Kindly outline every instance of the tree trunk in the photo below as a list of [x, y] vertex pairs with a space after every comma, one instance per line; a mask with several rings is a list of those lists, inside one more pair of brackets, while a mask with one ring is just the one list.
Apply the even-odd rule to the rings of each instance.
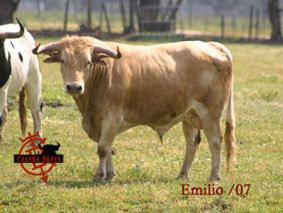
[[125, 30], [128, 32], [133, 32], [135, 31], [134, 16], [134, 11], [135, 7], [133, 6], [135, 6], [134, 1], [136, 0], [129, 0], [129, 25], [128, 29]]
[[177, 0], [176, 4], [175, 5], [171, 10], [169, 14], [169, 20], [175, 20], [176, 18], [177, 13], [179, 8], [183, 1], [184, 0]]
[[87, 25], [88, 29], [91, 29], [92, 25], [92, 0], [87, 0]]
[[151, 27], [157, 30], [155, 26], [154, 26], [158, 20], [159, 11], [160, 3], [161, 5], [161, 0], [139, 0], [139, 5], [137, 13], [138, 13], [139, 19], [139, 29], [141, 32], [144, 31], [152, 31]]
[[173, 0], [169, 0], [167, 4], [164, 12], [161, 17], [161, 20], [164, 21], [166, 20], [166, 16], [167, 17], [169, 12], [170, 12], [173, 2]]
[[271, 25], [271, 40], [279, 40], [282, 38], [281, 29], [280, 13], [279, 2], [278, 0], [268, 0], [268, 8], [269, 18]]
[[106, 25], [108, 33], [109, 34], [113, 33], [111, 31], [111, 29], [110, 22], [108, 16], [107, 10], [105, 5], [106, 4], [102, 3], [102, 9], [105, 17]]
[[140, 17], [142, 20], [155, 21], [157, 20], [159, 11], [159, 7], [161, 3], [161, 0], [140, 0], [140, 9], [142, 10], [142, 14], [140, 14]]
[[74, 8], [74, 16], [76, 21], [78, 21], [78, 12], [79, 8], [78, 10], [78, 4], [77, 0], [73, 0]]
[[13, 16], [18, 7], [20, 0], [1, 0], [0, 3], [0, 25], [10, 23], [14, 22], [13, 21]]
[[119, 0], [120, 9], [122, 21], [123, 29], [124, 32], [127, 26], [126, 17], [124, 5], [123, 0]]
[[63, 26], [64, 30], [65, 34], [67, 30], [68, 19], [69, 9], [69, 2], [71, 1], [67, 0], [66, 1], [65, 6], [64, 21], [64, 28]]

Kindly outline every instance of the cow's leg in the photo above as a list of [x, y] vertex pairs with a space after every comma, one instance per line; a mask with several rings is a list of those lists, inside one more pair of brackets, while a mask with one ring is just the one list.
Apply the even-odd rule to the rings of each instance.
[[42, 133], [41, 121], [43, 102], [42, 104], [41, 89], [41, 74], [39, 73], [35, 73], [31, 78], [29, 74], [29, 78], [27, 81], [26, 86], [27, 98], [28, 102], [31, 112], [33, 120], [34, 132], [39, 132], [40, 136]]
[[197, 141], [196, 140], [199, 133], [199, 130], [195, 128], [189, 123], [187, 121], [183, 121], [182, 124], [186, 142], [186, 150], [183, 165], [177, 177], [177, 179], [181, 178], [186, 179], [188, 178], [188, 173], [189, 171], [195, 156], [196, 151], [198, 147], [199, 142]]
[[221, 152], [221, 146], [222, 138], [220, 126], [220, 119], [217, 119], [217, 121], [208, 118], [204, 120], [203, 121], [203, 129], [206, 136], [208, 140], [210, 152], [211, 152], [211, 172], [209, 180], [211, 182], [220, 180], [220, 176], [219, 172], [220, 172]]
[[116, 177], [116, 174], [113, 166], [112, 159], [112, 153], [109, 153], [107, 158], [106, 165], [106, 175], [108, 180], [109, 178], [109, 180], [113, 178], [115, 175]]
[[[108, 119], [103, 121], [102, 122], [101, 133], [99, 141], [97, 147], [97, 151], [99, 158], [99, 163], [98, 167], [96, 171], [96, 174], [94, 179], [98, 181], [107, 179], [107, 172], [106, 167], [108, 156], [112, 154], [111, 152], [112, 148], [112, 143], [114, 139], [116, 131], [115, 130], [115, 121], [112, 119]], [[110, 166], [110, 160], [109, 162], [108, 160], [109, 164]], [[112, 160], [111, 163], [112, 165]]]
[[6, 121], [6, 116], [8, 112], [7, 107], [7, 90], [1, 90], [0, 93], [0, 113], [1, 111], [0, 118], [0, 142], [3, 142], [4, 141], [3, 132], [3, 128]]
[[8, 113], [8, 109], [7, 104], [2, 111], [2, 113], [0, 117], [0, 142], [3, 141], [5, 141], [3, 135], [3, 129], [6, 122], [6, 117]]

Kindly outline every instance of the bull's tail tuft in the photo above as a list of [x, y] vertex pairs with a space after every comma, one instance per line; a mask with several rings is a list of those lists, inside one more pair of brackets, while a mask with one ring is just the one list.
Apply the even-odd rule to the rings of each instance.
[[25, 102], [25, 87], [23, 87], [19, 94], [19, 113], [21, 129], [22, 134], [25, 135], [26, 131], [27, 121], [27, 112]]

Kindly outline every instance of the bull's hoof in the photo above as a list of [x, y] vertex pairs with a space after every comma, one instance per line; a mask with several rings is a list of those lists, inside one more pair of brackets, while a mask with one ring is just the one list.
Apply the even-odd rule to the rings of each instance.
[[99, 172], [98, 174], [97, 172], [93, 179], [95, 183], [96, 182], [105, 182], [106, 178], [107, 178], [105, 174], [104, 176], [104, 174]]
[[116, 175], [116, 172], [114, 171], [110, 171], [108, 172], [107, 173], [107, 178], [105, 179], [109, 180], [113, 179]]
[[105, 183], [106, 181], [106, 177], [99, 177], [95, 175], [93, 178], [93, 182], [98, 183]]
[[177, 175], [176, 180], [188, 180], [189, 179], [187, 174], [185, 174], [181, 172]]
[[116, 155], [117, 152], [115, 148], [112, 148], [111, 153], [112, 155]]
[[211, 183], [220, 181], [221, 177], [220, 179], [220, 176], [212, 176], [209, 178], [209, 182], [211, 182]]

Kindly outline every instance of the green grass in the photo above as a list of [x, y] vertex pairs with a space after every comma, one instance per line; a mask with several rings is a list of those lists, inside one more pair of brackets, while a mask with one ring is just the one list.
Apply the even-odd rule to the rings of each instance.
[[[175, 177], [181, 167], [185, 144], [180, 125], [175, 126], [164, 138], [164, 144], [160, 143], [156, 134], [149, 127], [138, 127], [127, 131], [116, 138], [114, 144], [117, 150], [117, 154], [114, 158], [114, 164], [118, 175], [111, 183], [101, 184], [96, 184], [92, 182], [98, 160], [96, 153], [96, 144], [91, 141], [81, 127], [81, 117], [72, 99], [63, 92], [63, 85], [58, 65], [47, 65], [42, 63], [43, 82], [43, 94], [45, 102], [54, 102], [59, 101], [65, 105], [58, 108], [44, 107], [44, 113], [43, 124], [44, 136], [48, 138], [48, 142], [53, 143], [57, 140], [61, 143], [60, 153], [64, 154], [65, 163], [58, 165], [49, 175], [49, 182], [46, 186], [37, 178], [27, 176], [18, 165], [13, 163], [13, 155], [17, 153], [20, 145], [18, 138], [20, 134], [19, 121], [17, 113], [17, 105], [14, 99], [5, 130], [5, 137], [8, 143], [0, 145], [0, 212], [86, 212], [214, 212], [282, 212], [283, 196], [282, 190], [283, 176], [282, 147], [283, 129], [283, 63], [282, 65], [283, 46], [240, 44], [227, 44], [234, 58], [235, 103], [237, 126], [236, 134], [238, 149], [238, 164], [232, 173], [227, 174], [225, 170], [225, 160], [221, 165], [222, 180], [216, 185], [223, 187], [225, 196], [192, 196], [184, 197], [180, 195], [182, 181], [176, 181]], [[193, 186], [205, 186], [210, 170], [210, 155], [204, 135], [191, 170], [189, 184]], [[232, 184], [239, 184], [251, 183], [251, 187], [248, 196], [226, 195]], [[32, 131], [32, 122], [30, 116], [28, 129]], [[41, 40], [42, 44], [48, 40]]]

